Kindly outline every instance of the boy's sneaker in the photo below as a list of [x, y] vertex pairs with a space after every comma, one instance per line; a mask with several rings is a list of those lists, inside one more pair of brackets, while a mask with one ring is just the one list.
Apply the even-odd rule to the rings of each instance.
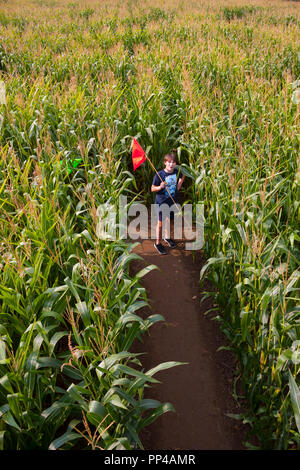
[[170, 248], [174, 248], [177, 244], [175, 241], [170, 238], [168, 239], [165, 238], [164, 240], [168, 245]]
[[158, 244], [154, 243], [154, 246], [159, 253], [163, 255], [166, 255], [167, 253], [167, 252], [161, 243]]

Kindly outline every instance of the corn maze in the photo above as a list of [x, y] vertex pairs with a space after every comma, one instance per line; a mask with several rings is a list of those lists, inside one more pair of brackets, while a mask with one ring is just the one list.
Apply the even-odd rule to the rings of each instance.
[[131, 139], [136, 136], [157, 169], [168, 149], [176, 149], [181, 169], [187, 178], [183, 189], [185, 202], [205, 204], [205, 265], [199, 272], [199, 282], [208, 279], [214, 287], [210, 293], [219, 307], [218, 322], [238, 360], [237, 378], [247, 404], [247, 412], [235, 417], [249, 424], [262, 449], [300, 449], [300, 338], [299, 275], [300, 207], [299, 114], [300, 92], [299, 3], [291, 1], [242, 0], [203, 2], [136, 0], [123, 1], [0, 0], [0, 232], [0, 448], [4, 450], [47, 449], [143, 449], [140, 431], [173, 407], [144, 397], [144, 389], [156, 382], [155, 373], [178, 364], [171, 360], [147, 371], [142, 370], [139, 355], [130, 352], [132, 344], [163, 317], [150, 314], [146, 320], [139, 317], [139, 309], [148, 305], [148, 296], [140, 281], [155, 266], [149, 266], [131, 278], [128, 266], [138, 256], [133, 252], [134, 244], [122, 239], [108, 242], [96, 237], [97, 207], [108, 202], [116, 206], [120, 195], [151, 202], [152, 168], [146, 164], [133, 174], [131, 160]]

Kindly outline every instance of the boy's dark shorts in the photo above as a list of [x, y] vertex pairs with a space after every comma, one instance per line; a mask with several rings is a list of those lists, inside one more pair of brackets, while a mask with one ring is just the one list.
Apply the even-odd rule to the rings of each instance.
[[164, 204], [169, 206], [170, 207], [174, 205], [174, 202], [170, 199], [172, 198], [168, 198], [161, 204], [159, 204], [155, 203], [155, 209], [158, 216], [159, 221], [162, 221], [166, 219], [169, 213], [170, 215], [170, 220], [174, 220], [174, 214], [177, 210], [175, 208], [175, 212], [174, 210], [168, 211], [167, 212], [162, 210], [160, 210], [160, 206]]

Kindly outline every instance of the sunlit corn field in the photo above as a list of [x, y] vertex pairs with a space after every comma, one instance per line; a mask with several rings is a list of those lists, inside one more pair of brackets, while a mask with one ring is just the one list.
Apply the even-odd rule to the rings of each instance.
[[99, 240], [96, 235], [97, 207], [104, 203], [117, 204], [120, 195], [152, 203], [150, 188], [154, 170], [146, 163], [133, 174], [130, 154], [132, 137], [137, 138], [156, 167], [161, 169], [164, 153], [176, 148], [182, 170], [187, 176], [184, 186], [184, 201], [205, 204], [205, 266], [199, 270], [199, 280], [210, 279], [220, 327], [225, 333], [239, 364], [232, 392], [238, 401], [247, 401], [247, 411], [234, 417], [248, 423], [261, 449], [300, 449], [300, 373], [299, 241], [300, 205], [299, 200], [300, 4], [292, 1], [243, 0], [229, 1], [129, 1], [0, 0], [0, 146], [0, 449], [120, 449], [143, 448], [139, 432], [164, 412], [172, 411], [172, 404], [143, 398], [145, 387], [152, 386], [157, 370], [178, 365], [172, 362], [157, 365], [155, 369], [143, 371], [139, 356], [130, 352], [131, 344], [163, 317], [150, 315], [145, 321], [139, 315], [139, 308], [147, 306], [147, 295], [140, 282], [153, 265], [131, 278], [129, 267], [135, 256], [132, 242]]

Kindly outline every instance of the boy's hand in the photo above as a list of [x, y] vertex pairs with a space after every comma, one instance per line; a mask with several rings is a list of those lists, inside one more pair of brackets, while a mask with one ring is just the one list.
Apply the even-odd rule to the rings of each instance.
[[164, 189], [166, 187], [166, 183], [164, 180], [160, 185], [160, 189]]
[[184, 181], [185, 177], [185, 175], [182, 175], [179, 180], [177, 186], [177, 190], [179, 191]]

